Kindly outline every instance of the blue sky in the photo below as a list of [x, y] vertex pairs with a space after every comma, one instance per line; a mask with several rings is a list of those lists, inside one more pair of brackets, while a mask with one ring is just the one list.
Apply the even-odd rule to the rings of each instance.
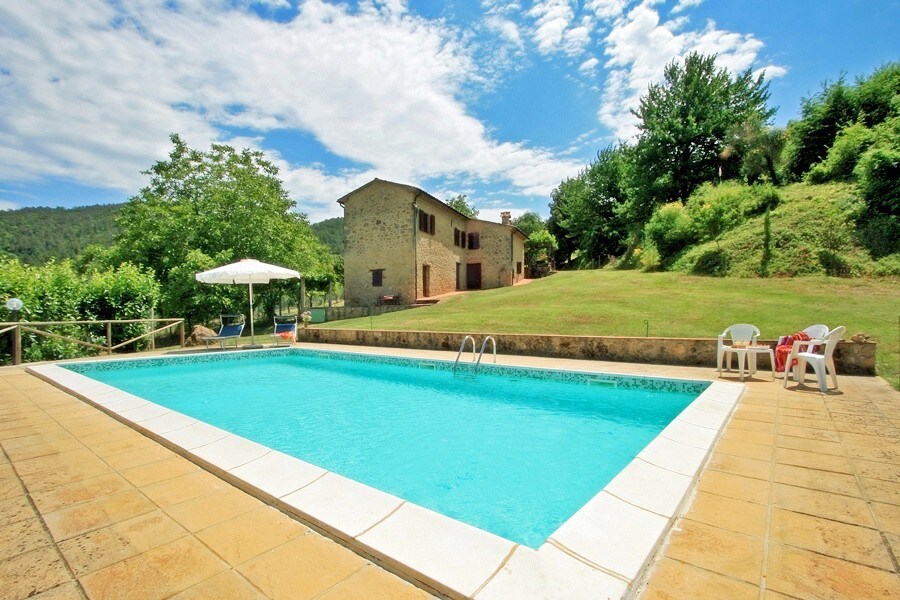
[[771, 84], [771, 105], [779, 107], [774, 123], [781, 126], [798, 115], [801, 98], [819, 91], [822, 81], [867, 75], [886, 62], [900, 59], [900, 0], [449, 0], [361, 0], [357, 1], [289, 0], [33, 0], [0, 2], [0, 209], [123, 202], [148, 182], [141, 172], [168, 154], [170, 133], [177, 132], [193, 147], [205, 148], [214, 141], [261, 150], [278, 165], [288, 193], [313, 222], [342, 214], [335, 200], [375, 177], [413, 184], [444, 200], [464, 192], [487, 219], [498, 219], [499, 211], [548, 213], [549, 193], [564, 178], [576, 175], [605, 145], [634, 137], [636, 124], [630, 111], [651, 82], [660, 80], [664, 65], [693, 51], [718, 54], [720, 64], [734, 71], [764, 71]]

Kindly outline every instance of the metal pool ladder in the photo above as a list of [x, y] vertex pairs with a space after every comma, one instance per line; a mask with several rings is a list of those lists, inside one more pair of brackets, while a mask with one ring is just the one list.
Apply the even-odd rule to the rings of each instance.
[[[477, 373], [479, 367], [485, 351], [488, 341], [491, 341], [492, 345], [494, 361], [492, 361], [496, 364], [497, 353], [496, 346], [496, 342], [492, 336], [486, 336], [483, 341], [480, 352], [478, 356], [475, 368], [475, 373]], [[474, 339], [473, 342], [474, 345]]]
[[458, 364], [460, 360], [462, 352], [464, 351], [467, 340], [471, 341], [473, 357], [471, 361], [476, 362], [476, 354], [475, 339], [470, 335], [466, 335], [463, 339], [458, 352], [452, 371], [455, 372]]

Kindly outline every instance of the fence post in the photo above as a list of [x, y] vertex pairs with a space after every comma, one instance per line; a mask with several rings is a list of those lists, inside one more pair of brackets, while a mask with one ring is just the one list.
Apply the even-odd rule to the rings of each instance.
[[110, 321], [106, 321], [106, 332], [107, 352], [108, 356], [112, 354], [112, 324]]
[[[151, 330], [155, 329], [156, 320], [155, 319], [155, 311], [151, 306], [150, 313], [150, 317], [151, 321], [150, 326]], [[150, 351], [155, 350], [155, 340], [156, 334], [154, 333], [150, 335]]]
[[180, 343], [181, 347], [185, 347], [185, 330], [184, 321], [182, 318], [182, 320], [179, 327], [180, 335]]
[[21, 326], [17, 325], [13, 331], [12, 342], [13, 340], [13, 365], [17, 365], [21, 364]]

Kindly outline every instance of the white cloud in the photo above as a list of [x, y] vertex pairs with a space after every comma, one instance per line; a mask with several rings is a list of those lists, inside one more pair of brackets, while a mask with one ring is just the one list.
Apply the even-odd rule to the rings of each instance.
[[20, 205], [12, 201], [0, 199], [0, 211], [16, 210], [20, 208]]
[[527, 14], [535, 19], [535, 28], [533, 32], [533, 38], [540, 52], [547, 55], [559, 48], [562, 44], [567, 30], [575, 16], [573, 9], [568, 0], [542, 0], [536, 2]]
[[598, 18], [606, 20], [612, 20], [622, 15], [630, 0], [589, 0], [584, 3], [584, 7], [595, 14]]
[[81, 0], [77, 11], [60, 6], [53, 0], [0, 4], [0, 86], [0, 178], [16, 181], [54, 177], [133, 192], [146, 182], [140, 172], [169, 152], [168, 133], [179, 132], [192, 147], [203, 148], [213, 141], [230, 141], [220, 128], [224, 125], [247, 127], [252, 145], [268, 130], [300, 131], [311, 135], [332, 154], [360, 165], [352, 172], [330, 172], [320, 166], [291, 164], [279, 157], [286, 184], [305, 212], [326, 211], [342, 195], [375, 176], [411, 183], [445, 175], [481, 181], [508, 181], [524, 195], [544, 195], [579, 166], [542, 149], [493, 138], [483, 123], [471, 115], [460, 99], [481, 74], [460, 37], [442, 21], [430, 21], [408, 14], [405, 1], [363, 2], [357, 12], [344, 5], [307, 0], [293, 19], [283, 23], [263, 19], [248, 11], [231, 9], [225, 0], [196, 0], [176, 4], [162, 0], [133, 0], [127, 3]]
[[485, 20], [485, 26], [491, 31], [495, 32], [504, 40], [519, 48], [523, 47], [523, 42], [519, 27], [515, 22], [497, 15], [488, 15]]
[[578, 70], [583, 74], [589, 75], [594, 73], [596, 69], [600, 62], [596, 57], [590, 57], [584, 61], [579, 65]]
[[769, 80], [785, 76], [788, 72], [787, 67], [776, 65], [769, 65], [753, 71], [753, 77], [756, 78], [760, 75], [764, 75], [765, 79]]
[[609, 57], [605, 65], [609, 70], [598, 114], [599, 121], [612, 130], [614, 137], [624, 140], [633, 138], [638, 132], [636, 119], [629, 111], [638, 107], [640, 98], [647, 90], [650, 83], [662, 80], [665, 66], [673, 60], [679, 60], [691, 52], [698, 52], [706, 55], [717, 54], [717, 64], [736, 74], [752, 66], [763, 46], [761, 41], [748, 34], [740, 34], [719, 29], [712, 20], [700, 31], [681, 31], [687, 22], [682, 18], [660, 23], [659, 13], [646, 2], [636, 7], [625, 16], [617, 21], [605, 40], [605, 54]]
[[696, 7], [703, 3], [704, 0], [679, 0], [675, 7], [672, 8], [671, 13], [676, 14], [688, 9]]

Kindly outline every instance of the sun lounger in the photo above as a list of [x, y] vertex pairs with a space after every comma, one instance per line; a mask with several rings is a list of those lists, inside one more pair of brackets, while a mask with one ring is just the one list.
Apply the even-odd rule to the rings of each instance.
[[244, 326], [243, 315], [221, 315], [221, 326], [219, 331], [216, 336], [209, 336], [202, 338], [206, 344], [207, 350], [211, 342], [218, 342], [223, 350], [225, 346], [225, 341], [234, 340], [234, 346], [237, 347], [238, 341], [241, 336]]
[[272, 346], [289, 346], [296, 342], [297, 336], [297, 316], [286, 316], [276, 315], [274, 318], [274, 330], [272, 334], [273, 340]]

